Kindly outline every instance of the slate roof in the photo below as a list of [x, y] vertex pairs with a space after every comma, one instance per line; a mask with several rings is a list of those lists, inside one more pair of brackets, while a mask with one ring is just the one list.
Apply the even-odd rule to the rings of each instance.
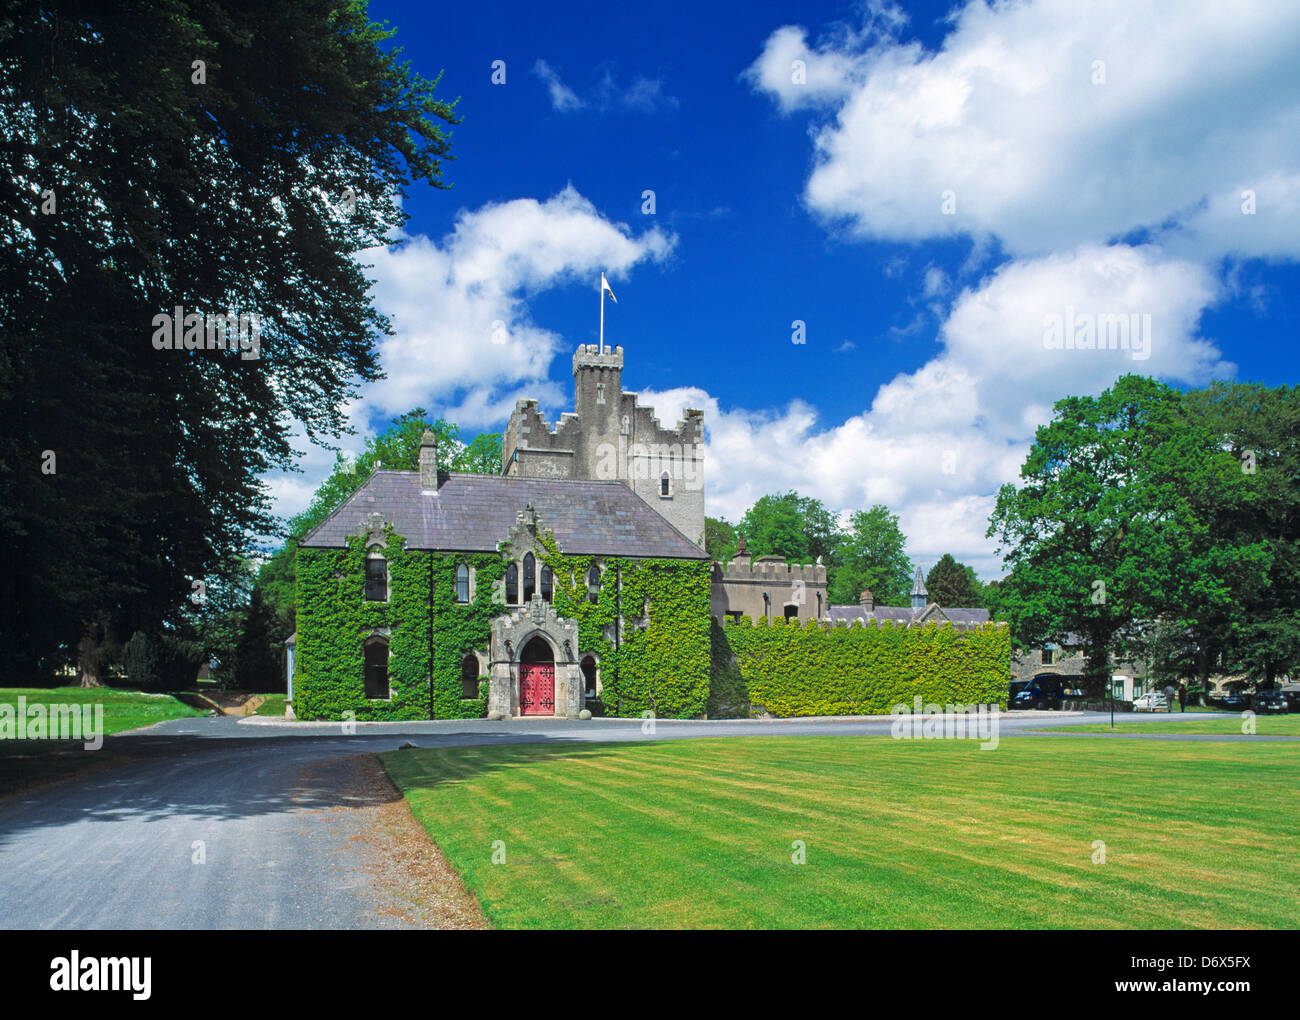
[[573, 555], [612, 555], [640, 558], [707, 559], [706, 554], [621, 481], [518, 478], [477, 474], [440, 472], [437, 492], [422, 492], [419, 471], [377, 470], [343, 505], [302, 539], [303, 547], [344, 547], [348, 536], [361, 533], [371, 513], [380, 513], [413, 548], [463, 552], [494, 552], [531, 501], [543, 528], [552, 531], [562, 553]]
[[874, 620], [881, 623], [888, 621], [901, 625], [907, 625], [920, 621], [932, 609], [926, 622], [943, 623], [946, 619], [960, 629], [989, 622], [990, 614], [986, 609], [964, 608], [943, 608], [932, 603], [924, 609], [913, 609], [909, 607], [894, 607], [876, 606], [870, 613], [861, 606], [829, 606], [830, 618], [834, 623], [859, 621], [864, 624]]

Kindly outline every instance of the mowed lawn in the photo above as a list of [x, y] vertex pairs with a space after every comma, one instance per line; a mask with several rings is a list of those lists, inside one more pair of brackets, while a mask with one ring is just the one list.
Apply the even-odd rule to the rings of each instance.
[[18, 705], [18, 697], [24, 696], [28, 707], [36, 704], [103, 705], [103, 730], [106, 735], [146, 726], [169, 719], [204, 715], [205, 713], [189, 707], [169, 694], [154, 694], [119, 688], [83, 688], [78, 686], [53, 688], [0, 688], [0, 704]]
[[[1015, 737], [988, 752], [967, 741], [896, 741], [887, 737], [846, 737], [732, 738], [593, 745], [562, 744], [394, 751], [380, 756], [416, 815], [498, 926], [513, 928], [630, 927], [1117, 928], [1298, 927], [1300, 913], [1300, 745], [1193, 743]], [[1105, 863], [1094, 863], [1094, 841], [1105, 842]], [[806, 864], [793, 863], [797, 840], [806, 847]], [[505, 853], [505, 862], [493, 864], [494, 844]]]
[[[1116, 723], [1115, 732], [1176, 733], [1228, 735], [1242, 735], [1244, 721], [1240, 713], [1233, 713], [1221, 718], [1193, 719], [1180, 719], [1177, 712], [1172, 717], [1149, 721]], [[1277, 715], [1256, 715], [1253, 720], [1256, 735], [1300, 736], [1300, 714], [1281, 714]], [[1073, 732], [1111, 732], [1109, 723], [1058, 727], [1054, 727], [1054, 731]]]

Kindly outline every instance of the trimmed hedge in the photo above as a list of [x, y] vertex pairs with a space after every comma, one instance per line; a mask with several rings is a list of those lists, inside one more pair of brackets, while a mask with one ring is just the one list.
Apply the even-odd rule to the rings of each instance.
[[998, 704], [1005, 708], [1010, 673], [1011, 641], [1008, 629], [991, 623], [969, 631], [958, 631], [949, 624], [907, 628], [890, 623], [850, 627], [760, 619], [756, 624], [745, 618], [714, 628], [713, 684], [718, 687], [717, 703], [737, 704], [736, 681], [738, 677], [755, 712], [764, 710], [776, 716], [888, 714], [899, 702], [910, 706], [918, 694], [924, 704]]

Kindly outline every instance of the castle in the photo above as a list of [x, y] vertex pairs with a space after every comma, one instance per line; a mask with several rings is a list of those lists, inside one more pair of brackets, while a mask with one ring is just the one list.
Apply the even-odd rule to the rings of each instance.
[[832, 607], [827, 601], [827, 569], [821, 562], [801, 567], [767, 555], [753, 562], [743, 547], [728, 564], [710, 563], [705, 550], [703, 412], [690, 408], [671, 429], [622, 387], [623, 349], [581, 345], [574, 354], [575, 408], [551, 427], [533, 399], [518, 401], [504, 435], [500, 475], [440, 471], [435, 436], [425, 433], [415, 471], [377, 469], [338, 509], [300, 540], [297, 563], [297, 621], [290, 693], [301, 718], [511, 718], [525, 714], [577, 718], [610, 702], [618, 713], [647, 710], [689, 717], [703, 713], [710, 688], [710, 621], [748, 617], [852, 625], [888, 619], [908, 626], [933, 621], [971, 627], [989, 618], [982, 610], [944, 610], [927, 602], [919, 570], [911, 607], [875, 607], [867, 591], [858, 607]]

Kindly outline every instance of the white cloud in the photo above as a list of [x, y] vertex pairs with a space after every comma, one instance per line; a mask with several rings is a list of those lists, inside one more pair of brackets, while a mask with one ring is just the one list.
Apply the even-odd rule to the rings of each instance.
[[[1300, 198], [1300, 76], [1294, 68], [1300, 45], [1300, 7], [1263, 0], [1196, 5], [1104, 0], [1089, 4], [1054, 0], [986, 6], [976, 0], [952, 15], [952, 28], [938, 52], [898, 42], [887, 32], [842, 32], [811, 48], [803, 29], [787, 26], [774, 31], [747, 75], [786, 112], [801, 107], [821, 108], [830, 116], [815, 135], [814, 165], [804, 197], [811, 210], [868, 238], [907, 241], [956, 235], [995, 235], [1013, 255], [1036, 254], [1115, 239], [1142, 228], [1180, 255], [1208, 258], [1227, 253], [1283, 257], [1300, 256], [1300, 233], [1294, 229]], [[791, 85], [789, 63], [806, 60], [808, 84]], [[1257, 215], [1241, 215], [1241, 191], [1258, 193]], [[955, 193], [956, 215], [943, 215], [940, 195]], [[1098, 61], [1104, 62], [1104, 84], [1094, 84]]]
[[[597, 288], [602, 269], [616, 282], [641, 264], [666, 260], [677, 240], [657, 227], [635, 234], [624, 224], [607, 221], [587, 199], [570, 186], [545, 201], [523, 198], [459, 212], [453, 230], [439, 241], [418, 234], [396, 245], [365, 252], [361, 261], [373, 264], [375, 305], [390, 318], [394, 335], [380, 339], [377, 354], [388, 377], [364, 387], [360, 399], [348, 408], [348, 419], [359, 434], [345, 439], [343, 447], [359, 452], [372, 427], [418, 406], [470, 430], [499, 428], [519, 398], [528, 397], [567, 407], [568, 395], [548, 379], [553, 357], [572, 353], [557, 333], [533, 321], [527, 300], [543, 291], [581, 281]], [[333, 465], [334, 454], [301, 441], [303, 474], [268, 476], [276, 513], [287, 517], [302, 510]]]
[[562, 81], [556, 71], [544, 60], [539, 58], [533, 66], [533, 72], [547, 87], [552, 107], [558, 111], [565, 112], [581, 108], [584, 104], [577, 94]]

